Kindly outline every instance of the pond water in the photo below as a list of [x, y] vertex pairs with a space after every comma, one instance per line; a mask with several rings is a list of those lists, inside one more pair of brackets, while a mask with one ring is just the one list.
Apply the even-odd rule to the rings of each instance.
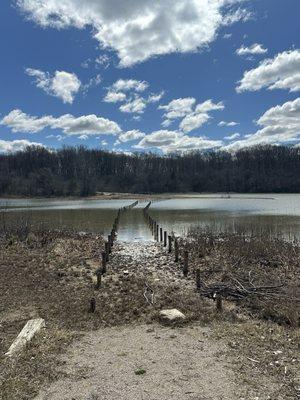
[[[179, 235], [186, 234], [190, 227], [210, 228], [215, 231], [237, 231], [259, 233], [290, 238], [296, 237], [300, 240], [300, 194], [250, 194], [225, 196], [213, 195], [193, 195], [177, 196], [169, 199], [153, 201], [150, 209], [150, 213], [162, 227]], [[28, 220], [33, 223], [39, 223], [51, 227], [63, 227], [74, 228], [81, 231], [88, 231], [106, 235], [110, 230], [118, 208], [128, 205], [133, 202], [135, 198], [123, 200], [92, 200], [88, 199], [78, 200], [38, 199], [0, 199], [0, 207], [3, 212], [1, 218], [19, 223], [23, 220]], [[124, 241], [143, 240], [152, 240], [150, 232], [143, 219], [142, 208], [148, 203], [140, 202], [137, 207], [122, 215], [119, 232], [119, 239]]]

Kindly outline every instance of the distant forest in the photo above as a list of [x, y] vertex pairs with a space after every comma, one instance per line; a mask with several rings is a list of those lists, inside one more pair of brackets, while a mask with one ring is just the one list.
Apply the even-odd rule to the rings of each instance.
[[37, 147], [30, 147], [23, 151], [0, 155], [0, 195], [49, 196], [85, 196], [104, 191], [117, 192], [150, 193], [177, 192], [300, 192], [300, 149], [296, 148], [269, 146], [258, 146], [232, 153], [219, 151], [203, 152], [194, 152], [189, 154], [160, 156], [156, 154], [142, 154], [128, 155], [81, 147], [66, 147], [55, 151]]

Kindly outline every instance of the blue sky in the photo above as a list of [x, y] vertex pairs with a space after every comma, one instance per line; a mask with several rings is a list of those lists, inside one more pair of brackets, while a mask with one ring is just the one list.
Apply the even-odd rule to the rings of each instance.
[[233, 150], [262, 143], [297, 145], [300, 141], [300, 74], [299, 27], [300, 4], [299, 0], [156, 0], [84, 0], [8, 0], [0, 4], [1, 63], [0, 86], [0, 152], [18, 150], [33, 142], [54, 148], [66, 145], [82, 145], [124, 152], [145, 151], [170, 152], [219, 148]]

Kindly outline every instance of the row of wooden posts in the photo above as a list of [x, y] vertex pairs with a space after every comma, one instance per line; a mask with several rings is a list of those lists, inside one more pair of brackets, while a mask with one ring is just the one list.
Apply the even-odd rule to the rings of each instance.
[[101, 268], [98, 269], [96, 273], [97, 278], [96, 289], [99, 289], [101, 285], [101, 276], [106, 273], [107, 265], [109, 261], [111, 252], [112, 252], [112, 248], [116, 239], [121, 215], [125, 212], [131, 209], [137, 205], [139, 201], [136, 201], [128, 206], [120, 207], [115, 218], [113, 224], [111, 231], [107, 238], [107, 240], [105, 243], [104, 251], [101, 252], [102, 261], [101, 264]]
[[[155, 240], [162, 243], [164, 247], [167, 247], [168, 253], [172, 253], [174, 248], [174, 261], [179, 263], [179, 245], [178, 238], [173, 234], [175, 233], [170, 234], [160, 226], [150, 215], [148, 211], [151, 205], [150, 201], [143, 210], [144, 218], [150, 229]], [[189, 273], [189, 254], [187, 250], [183, 250], [183, 260], [182, 271], [184, 276], [187, 277]], [[201, 279], [200, 270], [198, 267], [195, 271], [196, 288], [199, 290], [201, 289]], [[222, 298], [220, 295], [216, 295], [216, 307], [218, 311], [222, 310]]]

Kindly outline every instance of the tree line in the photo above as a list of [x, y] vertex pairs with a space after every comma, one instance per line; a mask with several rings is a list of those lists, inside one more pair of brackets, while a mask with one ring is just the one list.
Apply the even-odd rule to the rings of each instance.
[[97, 149], [88, 149], [84, 147], [65, 147], [54, 151], [39, 147], [29, 147], [24, 150], [13, 153], [0, 155], [0, 195], [45, 196], [86, 196], [105, 191], [116, 192], [151, 193], [176, 192], [287, 192], [300, 192], [300, 149], [282, 146], [257, 146], [232, 153], [221, 151], [195, 152], [180, 155], [176, 154], [163, 156], [151, 153], [136, 154], [130, 155], [115, 153]]

